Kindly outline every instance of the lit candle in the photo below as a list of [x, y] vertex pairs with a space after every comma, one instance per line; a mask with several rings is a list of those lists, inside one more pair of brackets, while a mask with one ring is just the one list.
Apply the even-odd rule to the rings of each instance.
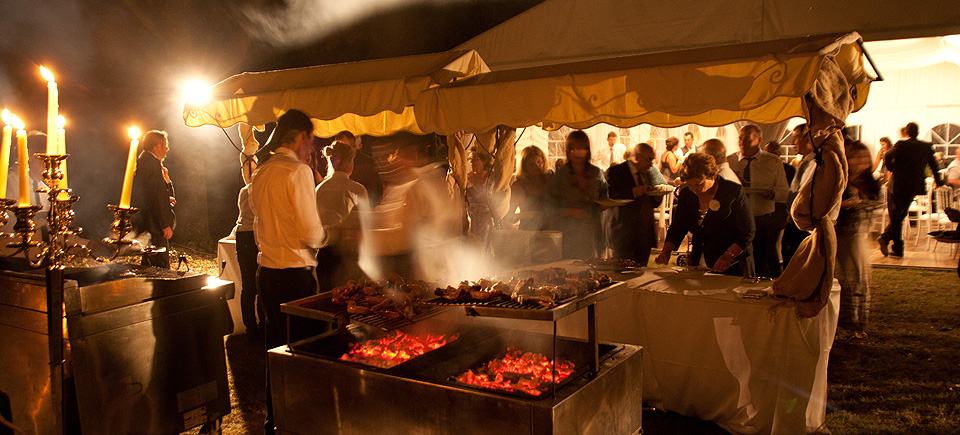
[[24, 123], [17, 117], [13, 115], [13, 126], [17, 129], [18, 153], [19, 183], [19, 206], [25, 207], [30, 205], [29, 173], [27, 141], [27, 136]]
[[48, 102], [47, 125], [47, 143], [46, 154], [57, 154], [59, 143], [57, 136], [58, 130], [57, 126], [58, 112], [58, 95], [57, 84], [51, 71], [42, 66], [40, 68], [41, 75], [48, 81]]
[[131, 199], [133, 178], [136, 170], [136, 163], [140, 132], [137, 127], [133, 126], [127, 131], [131, 139], [122, 190], [119, 206], [121, 208], [130, 208], [130, 203]]
[[[62, 115], [58, 115], [57, 120], [57, 136], [58, 143], [57, 154], [66, 155], [65, 146], [65, 119]], [[60, 165], [62, 173], [62, 178], [59, 185], [59, 189], [68, 189], [67, 176], [67, 169], [66, 160], [62, 160]], [[69, 194], [62, 192], [58, 196], [58, 200], [65, 200], [69, 199]]]
[[5, 199], [9, 166], [9, 159], [11, 147], [12, 134], [11, 117], [9, 110], [5, 109], [2, 112], [2, 120], [4, 124], [2, 132], [2, 144], [0, 144], [0, 197]]

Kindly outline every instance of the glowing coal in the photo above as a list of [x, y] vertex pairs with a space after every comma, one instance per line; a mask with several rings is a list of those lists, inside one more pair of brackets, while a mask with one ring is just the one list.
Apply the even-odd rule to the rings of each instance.
[[534, 396], [540, 396], [551, 382], [559, 383], [573, 374], [575, 370], [574, 363], [561, 359], [556, 365], [556, 380], [552, 379], [554, 362], [540, 354], [522, 351], [509, 347], [505, 356], [488, 362], [478, 369], [470, 370], [456, 377], [456, 381], [485, 388], [513, 392], [518, 392]]
[[351, 349], [340, 357], [341, 360], [357, 362], [366, 365], [382, 368], [390, 368], [428, 352], [439, 348], [459, 338], [459, 334], [454, 334], [447, 338], [445, 334], [435, 335], [427, 334], [422, 337], [414, 337], [396, 330], [394, 334], [379, 339], [369, 340], [363, 343], [354, 344]]

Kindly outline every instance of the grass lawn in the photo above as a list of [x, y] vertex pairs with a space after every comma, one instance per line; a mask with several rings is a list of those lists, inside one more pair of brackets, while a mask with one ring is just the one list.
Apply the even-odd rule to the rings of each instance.
[[836, 435], [863, 434], [960, 434], [960, 282], [955, 271], [936, 271], [878, 268], [873, 271], [871, 318], [866, 339], [855, 339], [841, 329], [831, 352], [828, 382], [828, 428]]
[[[881, 434], [960, 434], [960, 281], [955, 270], [935, 271], [911, 269], [875, 268], [873, 272], [871, 312], [867, 338], [856, 339], [847, 331], [839, 330], [830, 358], [829, 370], [827, 427], [834, 435]], [[225, 337], [231, 389], [232, 414], [224, 418], [223, 434], [262, 434], [264, 389], [262, 381], [264, 358], [256, 343], [242, 334]], [[716, 426], [674, 415], [648, 417], [645, 412], [645, 433], [714, 433], [720, 430]], [[208, 255], [174, 248], [186, 254], [193, 270], [217, 275], [216, 259]]]

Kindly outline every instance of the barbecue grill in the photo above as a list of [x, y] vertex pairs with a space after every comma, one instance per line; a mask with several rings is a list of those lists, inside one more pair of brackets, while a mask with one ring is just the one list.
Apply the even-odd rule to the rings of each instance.
[[[567, 298], [550, 307], [509, 302], [453, 303], [442, 300], [428, 301], [429, 310], [411, 319], [385, 319], [377, 313], [359, 316], [347, 314], [342, 306], [331, 302], [327, 293], [281, 305], [281, 309], [289, 315], [336, 322], [339, 328], [328, 333], [273, 349], [268, 353], [275, 423], [280, 434], [332, 433], [343, 434], [393, 433], [460, 434], [480, 433], [583, 434], [637, 434], [641, 425], [641, 348], [632, 345], [597, 343], [595, 321], [595, 303], [625, 289], [624, 283], [616, 283], [578, 297]], [[549, 380], [558, 378], [555, 364], [547, 364], [553, 376], [545, 376], [546, 381], [530, 391], [493, 389], [458, 381], [457, 377], [504, 356], [510, 348], [542, 355], [548, 361], [573, 363], [573, 373], [556, 383]], [[440, 347], [388, 368], [339, 359], [352, 346], [399, 332], [414, 336], [429, 334], [457, 337]], [[588, 311], [589, 339], [581, 340], [556, 335], [556, 321], [585, 307]], [[481, 325], [476, 317], [502, 317], [507, 324], [526, 320], [554, 322], [554, 335], [523, 332], [514, 329]]]
[[[100, 434], [122, 433], [175, 434], [231, 413], [223, 341], [232, 324], [226, 302], [233, 294], [233, 283], [212, 279], [203, 274], [154, 269], [137, 270], [121, 263], [97, 267], [65, 270], [64, 313], [66, 327], [65, 396], [62, 403], [51, 397], [47, 347], [46, 324], [47, 320], [44, 276], [38, 273], [0, 272], [0, 353], [16, 357], [0, 359], [0, 387], [10, 394], [15, 424], [30, 433], [79, 433]], [[71, 410], [68, 421], [55, 421], [62, 405]], [[69, 387], [75, 385], [75, 395]]]

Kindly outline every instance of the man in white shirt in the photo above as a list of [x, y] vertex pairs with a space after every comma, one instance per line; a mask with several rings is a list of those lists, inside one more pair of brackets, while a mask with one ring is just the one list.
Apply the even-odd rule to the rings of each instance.
[[753, 243], [754, 259], [758, 276], [775, 278], [779, 276], [782, 270], [777, 249], [777, 241], [780, 231], [783, 227], [784, 219], [775, 212], [777, 202], [785, 202], [788, 192], [786, 177], [781, 160], [776, 156], [760, 149], [762, 135], [758, 126], [749, 123], [739, 131], [739, 152], [729, 155], [727, 159], [731, 167], [738, 175], [750, 201], [756, 225], [756, 233]]
[[612, 166], [624, 162], [624, 155], [626, 151], [626, 146], [617, 142], [618, 136], [616, 132], [610, 131], [607, 136], [607, 142], [606, 146], [599, 146], [597, 151], [593, 155], [591, 163], [598, 167], [604, 172]]
[[[686, 156], [695, 151], [694, 142], [694, 135], [690, 132], [685, 132], [683, 135], [683, 145], [678, 149], [676, 153], [678, 157], [679, 161], [683, 161]], [[718, 164], [721, 162], [717, 161], [716, 163]]]
[[313, 171], [296, 157], [301, 148], [313, 141], [313, 126], [308, 116], [297, 110], [289, 110], [279, 118], [276, 128], [265, 148], [275, 148], [275, 153], [257, 168], [250, 185], [250, 204], [255, 216], [254, 225], [255, 240], [259, 249], [257, 282], [266, 317], [265, 340], [268, 348], [284, 343], [286, 339], [284, 318], [279, 304], [315, 294], [317, 286], [312, 270], [316, 265], [316, 248], [323, 246], [325, 237], [316, 208]]
[[951, 186], [956, 190], [960, 190], [960, 147], [958, 147], [955, 154], [955, 159], [949, 164], [945, 170], [944, 176], [945, 184]]
[[735, 183], [740, 184], [740, 180], [738, 176], [730, 167], [727, 157], [726, 148], [724, 143], [719, 139], [713, 138], [702, 143], [699, 152], [713, 156], [716, 162], [718, 170], [718, 175], [727, 180]]

